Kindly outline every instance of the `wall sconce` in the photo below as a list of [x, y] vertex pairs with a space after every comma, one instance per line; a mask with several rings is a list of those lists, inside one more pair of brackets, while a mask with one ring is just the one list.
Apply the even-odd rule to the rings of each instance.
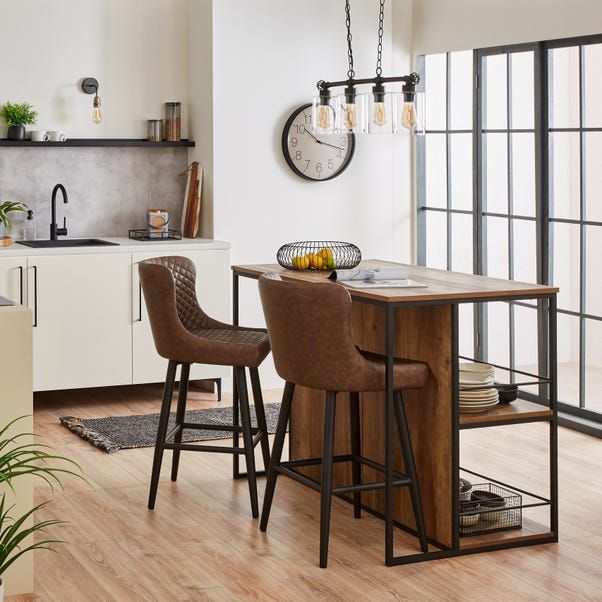
[[93, 104], [92, 121], [97, 124], [101, 123], [102, 119], [101, 110], [100, 111], [101, 104], [101, 100], [98, 95], [98, 91], [99, 85], [98, 81], [94, 78], [89, 77], [83, 80], [81, 86], [84, 93], [89, 94], [94, 94]]

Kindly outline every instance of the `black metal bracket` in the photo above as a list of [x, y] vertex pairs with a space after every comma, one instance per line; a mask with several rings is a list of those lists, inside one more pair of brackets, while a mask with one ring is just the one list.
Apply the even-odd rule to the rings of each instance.
[[373, 93], [377, 94], [384, 93], [383, 85], [386, 83], [403, 83], [402, 92], [406, 101], [412, 101], [414, 97], [416, 88], [420, 81], [419, 73], [413, 72], [408, 75], [389, 77], [376, 76], [372, 78], [367, 78], [357, 79], [351, 78], [344, 80], [329, 82], [323, 80], [317, 81], [317, 86], [321, 100], [326, 100], [321, 104], [327, 104], [327, 100], [330, 96], [329, 90], [333, 88], [345, 86], [345, 94], [349, 99], [352, 95], [352, 90], [358, 85], [369, 84], [373, 84], [376, 89]]

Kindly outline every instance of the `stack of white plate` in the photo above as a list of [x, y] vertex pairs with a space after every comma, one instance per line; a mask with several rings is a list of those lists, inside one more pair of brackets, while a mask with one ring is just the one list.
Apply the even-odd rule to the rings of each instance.
[[459, 368], [459, 383], [460, 387], [459, 398], [460, 412], [465, 413], [478, 413], [487, 411], [499, 403], [499, 395], [497, 390], [493, 386], [495, 375], [495, 371], [493, 367], [486, 364], [472, 363], [460, 363]]

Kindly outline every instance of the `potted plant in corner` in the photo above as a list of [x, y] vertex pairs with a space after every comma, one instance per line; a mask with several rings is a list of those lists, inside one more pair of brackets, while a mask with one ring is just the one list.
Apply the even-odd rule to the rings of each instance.
[[47, 482], [51, 488], [55, 485], [62, 487], [59, 475], [71, 475], [85, 480], [78, 465], [70, 459], [49, 453], [49, 447], [35, 443], [24, 443], [21, 438], [34, 436], [30, 433], [8, 434], [13, 425], [24, 417], [19, 417], [0, 429], [0, 485], [4, 489], [0, 494], [0, 602], [4, 600], [4, 586], [3, 577], [7, 568], [23, 555], [37, 549], [53, 550], [52, 544], [63, 543], [61, 540], [46, 538], [32, 542], [27, 539], [35, 534], [44, 533], [47, 528], [65, 522], [58, 520], [48, 520], [37, 522], [33, 520], [33, 514], [50, 502], [45, 502], [30, 509], [20, 516], [13, 517], [9, 514], [14, 507], [7, 505], [8, 488], [14, 493], [14, 480], [23, 475], [35, 475]]
[[23, 203], [10, 201], [6, 201], [0, 204], [0, 247], [12, 245], [13, 241], [12, 237], [10, 235], [12, 228], [12, 223], [8, 215], [10, 212], [26, 212], [27, 208]]
[[37, 119], [38, 113], [30, 103], [15, 103], [7, 102], [0, 110], [0, 115], [8, 127], [7, 136], [7, 140], [16, 141], [23, 141], [25, 138], [25, 126], [35, 124]]

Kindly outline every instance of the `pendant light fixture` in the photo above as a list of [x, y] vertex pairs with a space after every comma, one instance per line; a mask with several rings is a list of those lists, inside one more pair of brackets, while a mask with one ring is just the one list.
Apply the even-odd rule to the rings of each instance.
[[[346, 80], [327, 82], [321, 79], [317, 84], [318, 94], [314, 97], [312, 105], [312, 125], [315, 132], [321, 134], [347, 133], [394, 134], [409, 132], [419, 135], [424, 134], [424, 94], [415, 90], [421, 79], [416, 72], [404, 76], [382, 77], [382, 47], [384, 28], [384, 14], [385, 0], [379, 0], [378, 40], [375, 77], [356, 80], [353, 59], [351, 24], [350, 0], [345, 1], [345, 16], [347, 35], [348, 70]], [[357, 86], [372, 84], [371, 93], [357, 93]], [[385, 84], [403, 83], [400, 91], [387, 90]], [[331, 89], [344, 87], [343, 94], [333, 95]]]

